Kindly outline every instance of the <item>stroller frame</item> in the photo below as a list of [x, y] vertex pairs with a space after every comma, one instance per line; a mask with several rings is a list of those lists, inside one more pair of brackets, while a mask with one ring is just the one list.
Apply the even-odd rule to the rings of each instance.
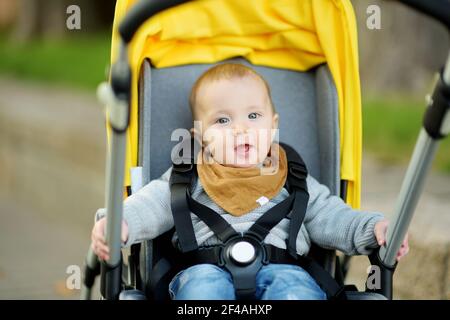
[[[123, 179], [124, 157], [126, 144], [125, 135], [129, 123], [130, 103], [131, 72], [128, 63], [127, 46], [142, 23], [157, 13], [185, 2], [181, 0], [163, 1], [142, 1], [138, 2], [128, 13], [119, 27], [119, 31], [122, 41], [118, 60], [113, 66], [111, 72], [111, 83], [102, 85], [99, 89], [99, 97], [108, 108], [108, 119], [112, 132], [107, 160], [107, 194], [106, 198], [107, 218], [106, 240], [110, 246], [110, 260], [100, 262], [90, 248], [87, 257], [81, 299], [90, 299], [92, 289], [96, 276], [101, 272], [101, 287], [102, 297], [106, 299], [143, 299], [146, 295], [142, 292], [144, 280], [139, 271], [143, 269], [139, 262], [144, 261], [144, 267], [147, 272], [148, 254], [154, 254], [148, 247], [136, 245], [132, 247], [129, 263], [130, 284], [126, 285], [122, 279], [121, 226], [123, 206]], [[450, 132], [450, 53], [431, 97], [423, 121], [423, 126], [421, 130], [397, 200], [395, 215], [387, 235], [387, 245], [369, 256], [371, 263], [378, 266], [381, 272], [381, 287], [377, 289], [366, 288], [366, 292], [377, 292], [392, 300], [392, 284], [396, 263], [395, 258], [408, 229], [428, 172], [435, 155], [439, 141], [447, 136]], [[443, 0], [430, 2], [418, 0], [399, 0], [399, 1], [436, 19], [450, 29], [450, 2]], [[342, 270], [346, 269], [345, 264], [341, 270], [338, 258], [335, 268], [335, 278], [343, 282]], [[376, 295], [366, 294], [354, 299], [374, 299]], [[341, 196], [345, 196], [345, 181], [341, 188]], [[167, 233], [160, 237], [164, 238]]]

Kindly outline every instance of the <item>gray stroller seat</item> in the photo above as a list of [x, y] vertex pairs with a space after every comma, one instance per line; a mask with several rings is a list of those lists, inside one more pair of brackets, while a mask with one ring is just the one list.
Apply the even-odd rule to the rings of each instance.
[[[279, 140], [293, 147], [300, 153], [308, 168], [309, 173], [321, 183], [327, 186], [334, 195], [341, 195], [338, 100], [333, 80], [327, 66], [322, 65], [307, 72], [299, 72], [252, 65], [242, 58], [234, 58], [226, 61], [241, 63], [250, 66], [263, 76], [269, 84], [276, 109], [280, 116], [279, 126], [280, 130]], [[171, 166], [171, 150], [179, 141], [171, 141], [171, 136], [174, 129], [181, 128], [191, 129], [192, 119], [188, 103], [190, 91], [194, 82], [211, 64], [196, 64], [158, 69], [152, 67], [147, 59], [142, 65], [139, 86], [139, 140], [138, 165], [143, 168], [143, 185], [160, 176]], [[136, 269], [132, 273], [136, 278], [136, 287], [150, 296], [155, 289], [152, 283], [152, 272], [161, 252], [155, 245], [156, 240], [145, 241], [138, 250], [132, 248], [132, 252], [138, 252], [139, 262], [134, 264]], [[336, 251], [326, 250], [313, 244], [310, 253], [333, 277], [335, 273]], [[351, 299], [384, 299], [384, 296], [375, 293], [353, 292], [347, 296]]]

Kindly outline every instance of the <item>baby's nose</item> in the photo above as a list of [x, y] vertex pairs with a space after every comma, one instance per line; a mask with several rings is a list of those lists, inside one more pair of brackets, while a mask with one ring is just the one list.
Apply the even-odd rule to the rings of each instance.
[[245, 126], [240, 124], [236, 124], [233, 129], [233, 134], [236, 136], [240, 134], [242, 134], [246, 133], [248, 128]]

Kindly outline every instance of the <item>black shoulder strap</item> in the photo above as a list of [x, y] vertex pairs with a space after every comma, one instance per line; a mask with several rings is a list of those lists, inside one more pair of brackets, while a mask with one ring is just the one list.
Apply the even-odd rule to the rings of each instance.
[[234, 236], [240, 236], [229, 223], [218, 213], [207, 206], [193, 199], [188, 191], [187, 198], [188, 206], [192, 212], [200, 218], [214, 233], [220, 240], [224, 243], [230, 238]]
[[295, 194], [291, 193], [289, 197], [285, 199], [281, 202], [274, 206], [266, 212], [259, 218], [251, 226], [246, 233], [252, 234], [257, 236], [261, 242], [263, 241], [272, 228], [276, 225], [291, 212], [295, 198]]
[[296, 239], [305, 216], [309, 199], [309, 195], [307, 187], [306, 178], [308, 174], [306, 166], [300, 155], [290, 146], [280, 143], [286, 153], [288, 164], [288, 171], [287, 178], [288, 186], [295, 195], [295, 197], [292, 209], [288, 240], [288, 251], [292, 257], [297, 257], [296, 248]]
[[173, 165], [170, 179], [171, 201], [171, 207], [175, 228], [178, 236], [181, 249], [182, 252], [188, 252], [197, 249], [198, 245], [196, 240], [192, 222], [186, 196], [186, 191], [191, 182], [193, 168], [184, 167], [179, 165]]
[[306, 181], [307, 173], [306, 166], [298, 153], [292, 148], [285, 144], [281, 144], [286, 153], [288, 165], [287, 184], [290, 194], [290, 196], [266, 212], [253, 224], [247, 232], [255, 234], [262, 240], [265, 238], [272, 228], [291, 212], [291, 218], [289, 230], [288, 243], [287, 245], [289, 253], [293, 258], [297, 257], [296, 248], [296, 239], [301, 226], [303, 222], [306, 211], [309, 198]]
[[[169, 183], [171, 194], [171, 207], [175, 228], [178, 236], [181, 249], [184, 253], [198, 249], [198, 244], [195, 235], [191, 218], [191, 214], [187, 200], [187, 190], [189, 189], [194, 173], [195, 167], [194, 162], [195, 156], [195, 139], [183, 141], [172, 160], [173, 163], [171, 175]], [[190, 150], [190, 155], [180, 154], [186, 150]]]

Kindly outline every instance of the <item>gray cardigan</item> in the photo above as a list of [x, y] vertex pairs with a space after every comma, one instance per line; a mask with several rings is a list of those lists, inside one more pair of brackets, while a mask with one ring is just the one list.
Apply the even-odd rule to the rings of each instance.
[[[305, 256], [309, 251], [312, 242], [324, 248], [340, 250], [348, 255], [362, 254], [367, 255], [378, 246], [374, 233], [374, 225], [384, 217], [381, 213], [354, 210], [338, 197], [330, 194], [329, 189], [320, 183], [310, 175], [307, 176], [307, 185], [310, 196], [304, 222], [296, 239], [297, 253]], [[128, 247], [133, 244], [148, 239], [152, 239], [171, 229], [174, 225], [171, 209], [169, 181], [171, 170], [170, 167], [160, 178], [153, 180], [124, 201], [124, 216], [129, 228], [129, 234], [127, 242], [121, 245]], [[265, 212], [289, 196], [288, 191], [283, 188], [278, 195], [263, 205], [244, 215], [237, 217], [227, 213], [209, 198], [198, 178], [196, 183], [191, 191], [192, 198], [211, 208], [227, 220], [237, 232], [244, 232]], [[192, 220], [197, 241], [199, 245], [210, 245], [215, 244], [219, 241], [209, 227], [195, 215], [191, 213]], [[289, 219], [288, 217], [279, 222], [266, 237], [265, 242], [281, 248], [285, 249], [289, 228]], [[106, 210], [102, 208], [96, 212], [96, 221], [106, 215]], [[176, 233], [173, 238], [174, 245], [178, 243]]]

